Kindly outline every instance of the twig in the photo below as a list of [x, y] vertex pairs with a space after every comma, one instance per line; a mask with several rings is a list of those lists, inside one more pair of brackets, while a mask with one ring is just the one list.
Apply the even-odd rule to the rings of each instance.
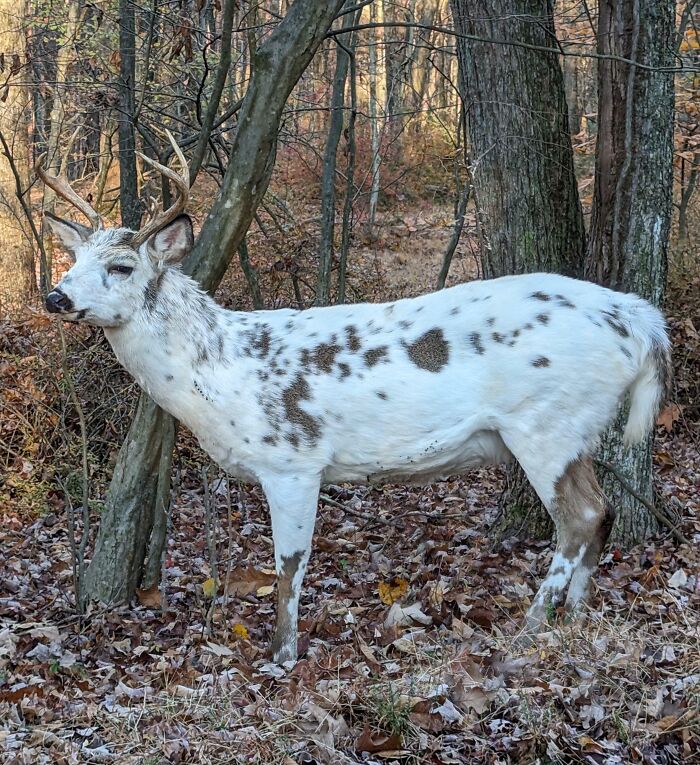
[[201, 472], [203, 484], [203, 498], [205, 511], [206, 527], [206, 534], [209, 557], [210, 571], [214, 584], [214, 588], [206, 615], [205, 628], [207, 636], [211, 637], [212, 633], [212, 620], [216, 604], [219, 579], [218, 578], [216, 548], [216, 525], [215, 510], [212, 503], [211, 495], [206, 468], [202, 468]]
[[227, 628], [227, 612], [230, 578], [231, 578], [232, 562], [233, 530], [232, 513], [231, 490], [229, 477], [227, 474], [225, 478], [226, 484], [226, 498], [227, 520], [227, 530], [228, 542], [226, 564], [226, 572], [224, 582], [224, 586], [222, 606], [224, 624]]
[[[61, 344], [61, 358], [63, 374], [68, 390], [69, 397], [75, 408], [78, 416], [81, 436], [82, 458], [82, 503], [83, 527], [80, 542], [78, 549], [72, 548], [77, 555], [77, 577], [75, 577], [75, 584], [76, 590], [75, 594], [78, 611], [82, 614], [83, 608], [82, 590], [84, 578], [84, 561], [85, 551], [89, 535], [90, 524], [89, 517], [89, 476], [87, 428], [83, 409], [78, 398], [68, 366], [67, 359], [67, 351], [63, 326], [59, 320], [58, 327]], [[72, 503], [70, 503], [70, 521], [74, 528], [74, 519], [72, 513]]]
[[596, 459], [595, 463], [609, 472], [613, 474], [622, 487], [624, 489], [647, 509], [660, 523], [668, 528], [676, 539], [683, 544], [691, 546], [691, 542], [682, 533], [672, 521], [668, 518], [649, 501], [636, 490], [614, 464], [602, 460]]

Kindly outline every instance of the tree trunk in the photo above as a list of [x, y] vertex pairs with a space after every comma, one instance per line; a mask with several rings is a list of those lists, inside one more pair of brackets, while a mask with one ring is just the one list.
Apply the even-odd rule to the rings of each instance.
[[[637, 293], [657, 305], [661, 303], [665, 289], [668, 241], [672, 210], [673, 160], [673, 119], [674, 99], [673, 74], [657, 69], [673, 66], [675, 3], [671, 0], [600, 0], [598, 23], [598, 53], [627, 58], [654, 69], [646, 69], [607, 59], [598, 61], [599, 114], [594, 199], [585, 275], [592, 280], [620, 291]], [[640, 494], [652, 499], [652, 438], [637, 447], [622, 449], [620, 437], [624, 414], [605, 436], [602, 453], [603, 459], [617, 464]], [[656, 528], [656, 522], [644, 506], [624, 491], [612, 476], [602, 475], [603, 488], [619, 513], [612, 537], [619, 544], [626, 546], [636, 543]]]
[[5, 312], [9, 306], [17, 306], [23, 303], [36, 288], [33, 252], [28, 235], [24, 228], [24, 215], [18, 197], [18, 179], [22, 192], [28, 188], [27, 178], [29, 163], [29, 123], [32, 109], [30, 96], [26, 87], [22, 82], [28, 78], [25, 33], [23, 26], [26, 10], [23, 2], [18, 3], [7, 0], [0, 0], [0, 50], [5, 62], [5, 68], [0, 74], [0, 130], [5, 140], [10, 156], [6, 156], [4, 148], [0, 147], [0, 313]]
[[119, 92], [120, 105], [118, 127], [119, 160], [120, 172], [120, 201], [122, 225], [135, 230], [139, 228], [142, 213], [138, 192], [136, 169], [134, 121], [135, 107], [135, 65], [136, 61], [135, 40], [135, 6], [132, 0], [119, 0], [119, 39], [120, 59]]
[[[184, 264], [185, 270], [210, 292], [216, 287], [242, 241], [268, 185], [274, 164], [280, 119], [287, 98], [325, 36], [343, 0], [319, 4], [313, 0], [296, 0], [275, 30], [257, 50], [249, 86], [239, 116], [238, 125], [221, 191], [205, 221], [193, 251]], [[158, 487], [156, 473], [163, 475], [162, 455], [172, 453], [173, 418], [162, 411], [143, 394], [136, 416], [119, 455], [86, 584], [87, 597], [114, 603], [129, 599], [140, 581], [147, 545], [140, 532], [151, 528], [166, 496]], [[158, 552], [152, 544], [148, 559], [155, 559]], [[122, 587], [113, 586], [120, 578], [126, 582]]]
[[[371, 184], [367, 227], [368, 235], [372, 236], [375, 223], [380, 184], [380, 166], [381, 162], [380, 149], [380, 131], [378, 101], [379, 97], [378, 90], [379, 79], [377, 46], [378, 40], [371, 29], [372, 34], [369, 44], [369, 113], [371, 133], [371, 149], [372, 153], [371, 168]], [[379, 23], [376, 2], [372, 2], [370, 6], [370, 17], [371, 23]]]
[[[476, 36], [485, 41], [457, 38], [460, 86], [471, 144], [473, 188], [485, 244], [482, 250], [483, 269], [487, 278], [542, 270], [574, 276], [582, 275], [585, 240], [585, 231], [574, 172], [563, 77], [554, 42], [553, 0], [450, 0], [457, 33]], [[502, 503], [503, 513], [499, 536], [551, 535], [551, 522], [519, 468], [510, 472]], [[552, 49], [552, 53], [522, 47], [493, 44], [484, 40], [512, 41]]]
[[[331, 270], [334, 251], [335, 217], [336, 213], [335, 202], [335, 192], [337, 153], [343, 127], [344, 117], [345, 86], [348, 72], [349, 57], [343, 48], [348, 46], [349, 35], [343, 35], [336, 38], [336, 62], [330, 108], [331, 112], [323, 164], [321, 204], [321, 225], [319, 249], [319, 264], [315, 305], [320, 306], [328, 305], [330, 298]], [[355, 13], [347, 13], [343, 18], [343, 29], [347, 28], [355, 23]]]

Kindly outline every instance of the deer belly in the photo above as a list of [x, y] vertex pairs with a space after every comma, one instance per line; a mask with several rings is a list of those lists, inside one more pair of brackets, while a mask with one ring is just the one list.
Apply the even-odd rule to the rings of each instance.
[[377, 454], [376, 458], [354, 464], [343, 461], [342, 455], [323, 472], [324, 481], [334, 482], [343, 481], [378, 483], [403, 482], [426, 483], [486, 465], [509, 462], [512, 456], [496, 431], [480, 430], [473, 433], [467, 438], [456, 443], [444, 443], [437, 439], [425, 443], [403, 454]]

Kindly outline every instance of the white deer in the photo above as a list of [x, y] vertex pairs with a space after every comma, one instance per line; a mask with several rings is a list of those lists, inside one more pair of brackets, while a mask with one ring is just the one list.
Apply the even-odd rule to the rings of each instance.
[[140, 231], [103, 227], [99, 215], [70, 189], [65, 178], [50, 177], [37, 165], [43, 180], [90, 218], [90, 228], [46, 214], [48, 225], [76, 261], [46, 299], [47, 309], [64, 320], [101, 326], [118, 359], [159, 405], [189, 427], [209, 454], [229, 474], [262, 484], [270, 509], [278, 580], [278, 608], [272, 655], [278, 663], [297, 659], [297, 620], [299, 593], [310, 552], [320, 486], [325, 482], [427, 482], [483, 465], [517, 460], [555, 522], [557, 541], [551, 566], [527, 613], [526, 627], [534, 632], [544, 621], [549, 602], [574, 608], [584, 599], [614, 516], [593, 474], [591, 454], [627, 392], [631, 401], [624, 441], [637, 442], [649, 432], [668, 383], [670, 368], [669, 342], [662, 313], [639, 297], [553, 274], [531, 274], [470, 283], [419, 297], [389, 303], [248, 312], [224, 310], [177, 266], [193, 245], [193, 223], [182, 213], [188, 197], [187, 167], [178, 149], [184, 175], [147, 160], [176, 183], [179, 194], [173, 206]]

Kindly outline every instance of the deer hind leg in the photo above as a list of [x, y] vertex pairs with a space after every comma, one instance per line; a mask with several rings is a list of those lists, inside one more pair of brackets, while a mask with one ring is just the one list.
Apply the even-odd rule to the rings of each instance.
[[556, 550], [548, 572], [539, 589], [527, 614], [526, 625], [531, 631], [540, 627], [546, 621], [549, 609], [565, 604], [568, 609], [573, 609], [585, 599], [588, 593], [591, 576], [598, 564], [600, 554], [610, 532], [614, 515], [596, 480], [590, 457], [583, 457], [570, 462], [555, 484], [552, 498], [548, 509], [555, 523], [557, 538]]

